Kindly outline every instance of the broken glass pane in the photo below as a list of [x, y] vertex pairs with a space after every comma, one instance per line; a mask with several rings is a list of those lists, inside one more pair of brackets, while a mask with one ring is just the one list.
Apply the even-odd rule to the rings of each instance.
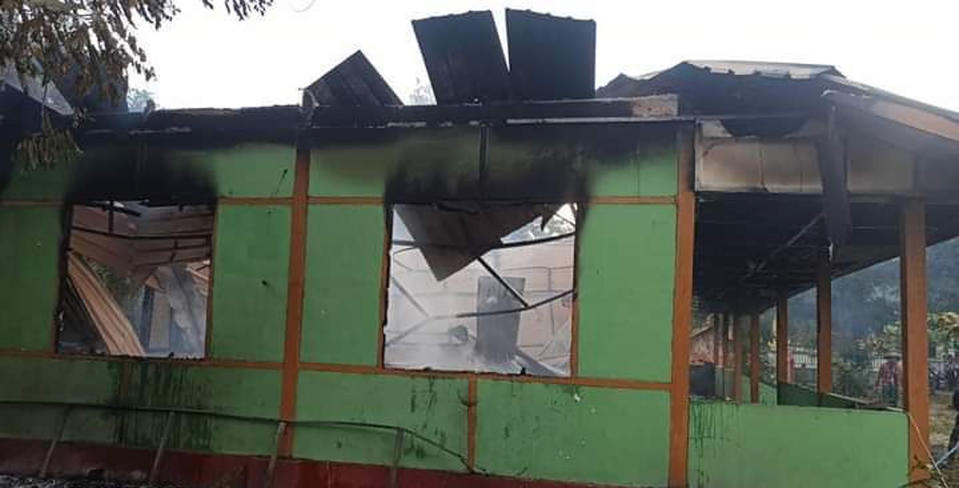
[[395, 368], [485, 372], [568, 377], [574, 280], [575, 212], [573, 205], [458, 205], [394, 205], [387, 320], [385, 331], [385, 365]]
[[205, 205], [183, 206], [154, 206], [140, 202], [97, 202], [73, 207], [57, 318], [58, 328], [58, 348], [59, 352], [137, 356], [200, 358], [204, 356], [214, 209]]

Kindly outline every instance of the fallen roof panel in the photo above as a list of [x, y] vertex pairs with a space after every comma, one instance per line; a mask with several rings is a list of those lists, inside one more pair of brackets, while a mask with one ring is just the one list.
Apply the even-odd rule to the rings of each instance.
[[480, 102], [505, 100], [509, 97], [509, 77], [506, 63], [491, 11], [475, 12], [416, 20], [412, 22], [437, 103], [444, 104]]
[[507, 9], [506, 14], [510, 68], [510, 79], [514, 98], [525, 100], [548, 100], [593, 98], [595, 94], [595, 57], [596, 25], [594, 21], [563, 18], [527, 11]]
[[364, 106], [403, 105], [399, 98], [361, 51], [357, 51], [304, 89], [304, 107], [311, 107], [319, 105], [338, 106]]

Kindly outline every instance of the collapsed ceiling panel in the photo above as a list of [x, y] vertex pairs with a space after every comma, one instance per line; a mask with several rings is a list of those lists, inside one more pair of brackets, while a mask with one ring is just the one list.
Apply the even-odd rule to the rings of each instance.
[[213, 225], [213, 211], [206, 206], [152, 207], [133, 202], [114, 203], [101, 205], [74, 206], [71, 229], [70, 248], [80, 254], [108, 265], [119, 272], [144, 277], [153, 272], [158, 266], [207, 259], [211, 256], [211, 240]]
[[361, 51], [357, 51], [304, 89], [303, 106], [309, 108], [316, 106], [365, 106], [404, 105], [399, 98]]
[[450, 204], [439, 207], [416, 205], [395, 205], [394, 209], [411, 235], [415, 244], [419, 247], [435, 279], [441, 281], [468, 265], [478, 257], [502, 244], [501, 238], [537, 218], [542, 218], [542, 222], [548, 221], [559, 207], [552, 205], [481, 206], [458, 203], [456, 207]]
[[481, 11], [461, 14], [430, 18], [413, 21], [413, 26], [437, 103], [444, 104], [466, 103], [505, 100], [509, 97], [509, 77], [503, 52], [491, 12]]
[[593, 98], [595, 94], [595, 57], [596, 25], [594, 21], [563, 18], [527, 11], [506, 9], [506, 19], [510, 67], [510, 81], [514, 97], [526, 100], [548, 100]]

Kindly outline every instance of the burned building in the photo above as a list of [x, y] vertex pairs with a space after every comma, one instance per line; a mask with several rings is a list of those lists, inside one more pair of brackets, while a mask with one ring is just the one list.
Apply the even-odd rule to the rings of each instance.
[[[833, 67], [771, 63], [692, 61], [640, 78], [621, 76], [594, 92], [595, 23], [519, 11], [506, 12], [509, 64], [488, 11], [413, 22], [438, 105], [405, 106], [360, 52], [309, 85], [302, 105], [226, 110], [161, 110], [146, 114], [94, 114], [75, 131], [84, 155], [70, 165], [24, 170], [9, 156], [0, 196], [0, 472], [65, 476], [90, 474], [190, 486], [896, 486], [928, 477], [924, 247], [959, 234], [954, 185], [959, 179], [959, 115], [853, 82]], [[825, 359], [818, 368], [818, 391], [806, 396], [791, 389], [784, 370], [761, 404], [758, 382], [735, 359], [755, 352], [747, 318], [778, 304], [787, 330], [783, 298], [896, 255], [902, 257], [905, 410], [853, 408], [830, 396], [831, 366]], [[690, 399], [690, 350], [694, 299], [697, 307], [727, 317], [712, 352], [731, 348], [736, 402]], [[829, 357], [829, 313], [821, 314], [820, 357]]]

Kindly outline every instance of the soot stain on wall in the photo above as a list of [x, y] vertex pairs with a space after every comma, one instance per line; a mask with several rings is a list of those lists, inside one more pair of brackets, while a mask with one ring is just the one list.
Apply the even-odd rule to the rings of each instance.
[[[208, 385], [195, 380], [188, 366], [149, 363], [144, 361], [126, 363], [130, 369], [130, 382], [120, 401], [125, 405], [133, 407], [207, 409]], [[197, 414], [176, 413], [170, 429], [167, 445], [171, 447], [194, 449], [210, 449], [214, 422], [211, 417]], [[159, 444], [167, 418], [165, 413], [135, 412], [123, 415], [122, 428], [118, 430], [118, 443], [136, 446], [154, 447]]]

